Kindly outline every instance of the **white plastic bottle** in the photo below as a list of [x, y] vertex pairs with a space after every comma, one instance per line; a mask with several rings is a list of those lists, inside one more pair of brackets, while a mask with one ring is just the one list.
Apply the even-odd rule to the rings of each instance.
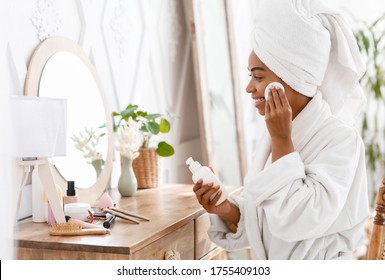
[[228, 193], [225, 189], [220, 181], [217, 177], [211, 170], [211, 169], [205, 166], [202, 166], [198, 161], [194, 161], [190, 156], [185, 163], [189, 166], [189, 168], [192, 173], [192, 179], [195, 184], [201, 178], [203, 182], [203, 186], [205, 184], [214, 183], [213, 187], [218, 186], [220, 186], [219, 190], [213, 194], [210, 198], [210, 200], [214, 199], [215, 196], [220, 189], [222, 192], [221, 196], [217, 203], [216, 202], [216, 206], [220, 205], [222, 202], [228, 198]]
[[35, 165], [32, 174], [32, 218], [33, 222], [44, 222], [46, 221], [45, 216], [45, 209], [44, 194], [44, 190], [38, 171], [38, 167], [39, 166]]

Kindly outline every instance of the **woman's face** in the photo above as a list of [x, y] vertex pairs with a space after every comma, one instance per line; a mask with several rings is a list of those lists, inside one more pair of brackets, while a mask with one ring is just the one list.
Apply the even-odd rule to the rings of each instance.
[[246, 88], [246, 92], [250, 93], [256, 107], [260, 115], [265, 116], [265, 107], [266, 101], [264, 96], [264, 92], [267, 85], [272, 82], [279, 82], [284, 86], [290, 105], [292, 105], [291, 94], [292, 89], [285, 83], [276, 75], [258, 58], [256, 54], [252, 51], [249, 57], [248, 66], [250, 73], [250, 80]]

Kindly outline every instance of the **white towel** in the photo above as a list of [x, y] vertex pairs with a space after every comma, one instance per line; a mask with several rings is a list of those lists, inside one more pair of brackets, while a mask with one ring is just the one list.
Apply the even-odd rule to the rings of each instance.
[[341, 14], [317, 0], [259, 0], [253, 37], [253, 49], [256, 54], [265, 64], [271, 70], [296, 91], [309, 97], [313, 97], [319, 89], [322, 93], [324, 99], [328, 102], [333, 114], [350, 122], [354, 122], [365, 105], [366, 99], [359, 81], [365, 71], [365, 65], [360, 54], [353, 32]]

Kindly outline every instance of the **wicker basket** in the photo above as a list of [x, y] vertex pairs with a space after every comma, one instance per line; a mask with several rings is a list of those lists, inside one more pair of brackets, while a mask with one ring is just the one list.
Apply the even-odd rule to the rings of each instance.
[[134, 172], [136, 176], [138, 184], [138, 189], [154, 188], [159, 186], [161, 182], [162, 169], [161, 164], [162, 163], [161, 158], [156, 152], [156, 148], [140, 148], [140, 154], [133, 162], [133, 166]]

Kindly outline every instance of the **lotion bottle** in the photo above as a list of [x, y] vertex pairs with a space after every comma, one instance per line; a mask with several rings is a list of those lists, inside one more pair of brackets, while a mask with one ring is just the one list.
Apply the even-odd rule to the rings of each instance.
[[194, 161], [191, 157], [187, 159], [186, 163], [189, 167], [189, 168], [192, 173], [192, 179], [195, 184], [199, 179], [202, 179], [203, 183], [203, 185], [211, 183], [215, 184], [212, 186], [220, 186], [220, 187], [217, 192], [214, 193], [210, 198], [210, 200], [214, 199], [219, 190], [223, 191], [220, 198], [216, 204], [216, 206], [220, 205], [222, 202], [228, 198], [228, 194], [227, 192], [220, 181], [217, 177], [211, 170], [210, 168], [206, 166], [202, 166], [198, 161]]
[[63, 197], [63, 207], [66, 204], [73, 203], [78, 203], [75, 189], [75, 185], [74, 181], [68, 181], [67, 183], [67, 187], [66, 196]]

